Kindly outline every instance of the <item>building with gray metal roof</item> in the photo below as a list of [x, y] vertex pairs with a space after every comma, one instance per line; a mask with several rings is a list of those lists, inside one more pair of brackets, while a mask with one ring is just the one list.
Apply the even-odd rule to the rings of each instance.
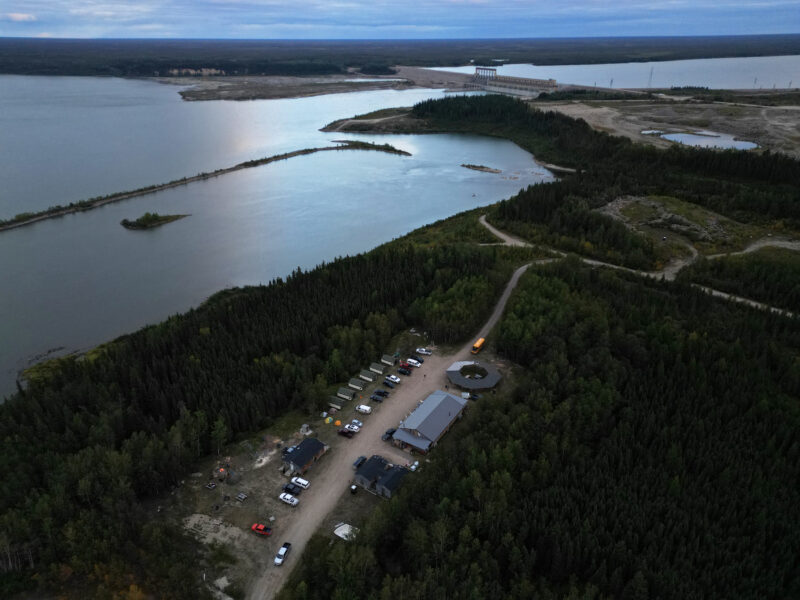
[[468, 401], [441, 390], [437, 390], [429, 395], [398, 427], [393, 436], [394, 443], [404, 448], [410, 448], [423, 452], [429, 451], [448, 430], [454, 421], [460, 417]]
[[493, 365], [472, 360], [455, 362], [446, 371], [447, 376], [451, 383], [463, 389], [472, 390], [479, 390], [490, 389], [494, 387], [499, 383], [501, 376], [498, 370]]

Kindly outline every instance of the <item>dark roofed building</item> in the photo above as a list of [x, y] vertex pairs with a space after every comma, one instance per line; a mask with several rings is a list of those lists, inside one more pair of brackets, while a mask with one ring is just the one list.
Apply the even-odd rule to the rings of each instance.
[[355, 397], [355, 392], [351, 389], [342, 387], [337, 390], [337, 396], [345, 400], [351, 400]]
[[396, 464], [394, 467], [385, 471], [383, 475], [377, 482], [375, 487], [378, 494], [387, 498], [391, 498], [393, 493], [398, 489], [402, 482], [403, 477], [409, 472], [407, 468]]
[[373, 493], [387, 498], [391, 498], [401, 484], [403, 477], [408, 473], [408, 469], [399, 465], [391, 465], [386, 459], [379, 455], [374, 455], [358, 468], [354, 477], [354, 483]]
[[284, 466], [292, 473], [304, 474], [329, 448], [317, 438], [305, 438], [296, 446], [294, 450], [283, 457]]
[[372, 363], [369, 368], [369, 370], [377, 374], [382, 375], [386, 372], [385, 366], [384, 366], [378, 363]]
[[383, 474], [389, 462], [379, 455], [374, 455], [363, 463], [357, 470], [354, 477], [354, 483], [371, 491], [374, 485]]
[[467, 401], [441, 390], [437, 390], [429, 395], [398, 427], [393, 436], [394, 443], [404, 448], [411, 448], [421, 452], [428, 452], [447, 431], [454, 421], [460, 418]]
[[348, 386], [352, 388], [360, 391], [363, 390], [366, 385], [366, 383], [360, 379], [354, 378], [348, 382]]

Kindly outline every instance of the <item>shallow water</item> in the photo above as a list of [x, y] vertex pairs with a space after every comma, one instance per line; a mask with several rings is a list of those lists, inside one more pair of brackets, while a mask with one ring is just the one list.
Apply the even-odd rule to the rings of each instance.
[[663, 134], [659, 137], [682, 144], [696, 147], [726, 149], [748, 150], [758, 148], [758, 145], [752, 142], [741, 140], [737, 140], [731, 135], [702, 130], [691, 133], [681, 133]]

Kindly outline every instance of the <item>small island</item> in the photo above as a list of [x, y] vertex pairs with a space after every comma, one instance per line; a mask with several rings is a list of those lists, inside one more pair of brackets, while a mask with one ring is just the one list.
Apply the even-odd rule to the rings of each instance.
[[127, 219], [123, 219], [120, 223], [122, 226], [128, 229], [139, 230], [149, 229], [157, 227], [183, 218], [189, 216], [184, 214], [170, 215], [160, 215], [156, 213], [147, 212], [143, 215], [134, 221]]
[[491, 173], [495, 173], [497, 174], [502, 172], [501, 170], [488, 167], [483, 165], [465, 164], [461, 164], [462, 167], [478, 171]]

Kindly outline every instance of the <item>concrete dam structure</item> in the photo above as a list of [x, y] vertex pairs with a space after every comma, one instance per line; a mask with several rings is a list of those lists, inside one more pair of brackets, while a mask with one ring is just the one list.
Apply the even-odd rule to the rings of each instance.
[[467, 89], [476, 89], [518, 96], [535, 97], [541, 93], [555, 91], [558, 87], [555, 79], [534, 79], [497, 75], [497, 69], [488, 67], [476, 67], [475, 73], [466, 85]]

